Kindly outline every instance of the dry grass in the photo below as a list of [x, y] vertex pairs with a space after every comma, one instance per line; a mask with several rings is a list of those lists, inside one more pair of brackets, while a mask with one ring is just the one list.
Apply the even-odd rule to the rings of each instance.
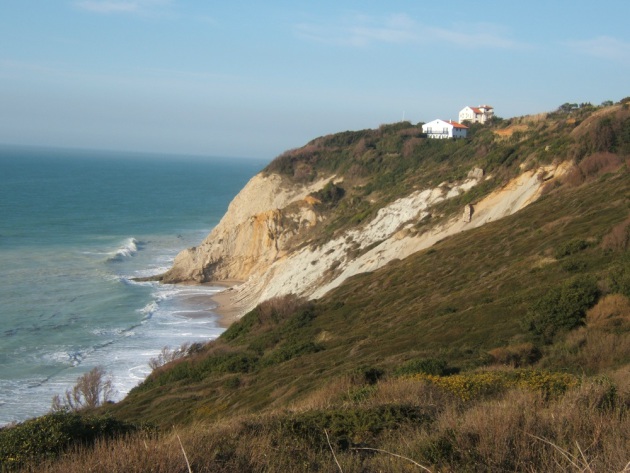
[[513, 125], [506, 128], [493, 130], [495, 134], [503, 138], [510, 137], [516, 132], [523, 132], [528, 130], [528, 126], [523, 124]]
[[540, 352], [534, 344], [530, 342], [523, 343], [502, 347], [498, 347], [489, 351], [488, 354], [491, 356], [493, 363], [500, 365], [506, 365], [514, 367], [518, 367], [530, 365], [537, 361], [540, 357]]
[[271, 298], [261, 303], [258, 308], [259, 325], [267, 325], [278, 319], [284, 319], [295, 313], [300, 308], [304, 306], [305, 301], [292, 294]]
[[613, 330], [630, 331], [630, 299], [622, 294], [609, 294], [602, 298], [593, 308], [588, 311], [586, 320], [589, 327], [608, 330]]
[[[628, 369], [617, 371], [613, 377], [626, 385], [621, 389], [607, 378], [582, 383], [558, 399], [547, 400], [540, 393], [515, 389], [494, 398], [462, 402], [428, 384], [407, 379], [388, 379], [375, 385], [368, 396], [357, 401], [349, 401], [346, 395], [351, 388], [347, 379], [326, 388], [329, 400], [342, 398], [347, 413], [380, 405], [403, 404], [429, 409], [433, 420], [427, 423], [407, 423], [395, 429], [387, 429], [363, 445], [345, 445], [329, 430], [318, 432], [303, 430], [305, 425], [286, 422], [297, 415], [286, 411], [276, 411], [260, 416], [247, 416], [213, 424], [197, 424], [152, 437], [144, 433], [112, 441], [99, 441], [93, 449], [77, 449], [56, 462], [25, 470], [43, 472], [200, 472], [266, 471], [267, 472], [455, 471], [624, 471], [630, 459], [630, 378]], [[302, 430], [287, 430], [287, 425], [302, 425]], [[309, 414], [306, 404], [299, 406], [299, 411]], [[312, 405], [321, 407], [326, 402], [313, 402]], [[313, 442], [313, 435], [324, 442]]]
[[602, 239], [601, 245], [603, 249], [615, 251], [623, 251], [628, 249], [630, 245], [630, 216], [626, 220], [613, 227], [609, 233]]
[[563, 182], [572, 186], [578, 186], [585, 182], [607, 173], [611, 173], [616, 171], [622, 166], [624, 162], [618, 155], [607, 152], [599, 152], [590, 155], [581, 161], [578, 165], [573, 167], [562, 179]]
[[592, 308], [587, 312], [586, 321], [586, 326], [569, 333], [563, 343], [550, 349], [546, 357], [540, 362], [545, 366], [578, 366], [586, 373], [601, 373], [627, 365], [630, 361], [630, 299], [620, 294], [610, 294], [605, 296]]

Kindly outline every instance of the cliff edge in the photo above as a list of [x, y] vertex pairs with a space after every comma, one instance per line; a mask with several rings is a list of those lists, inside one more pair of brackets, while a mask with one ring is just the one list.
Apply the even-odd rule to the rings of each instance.
[[222, 220], [199, 246], [185, 250], [176, 257], [172, 269], [161, 277], [165, 283], [237, 280], [243, 282], [229, 292], [230, 301], [239, 307], [242, 315], [264, 300], [288, 294], [318, 299], [354, 275], [375, 270], [396, 259], [402, 259], [450, 236], [514, 214], [538, 199], [543, 189], [569, 173], [579, 153], [586, 155], [602, 151], [584, 139], [583, 128], [595, 129], [612, 115], [621, 113], [618, 107], [605, 112], [599, 111], [580, 123], [569, 117], [523, 117], [490, 126], [473, 128], [471, 139], [454, 141], [428, 139], [420, 133], [420, 127], [405, 123], [317, 138], [302, 148], [284, 153], [251, 180], [233, 200]]

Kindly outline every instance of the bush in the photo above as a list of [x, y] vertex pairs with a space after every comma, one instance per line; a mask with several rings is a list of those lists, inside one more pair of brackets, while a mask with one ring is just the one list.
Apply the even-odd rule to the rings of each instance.
[[630, 298], [621, 294], [609, 294], [604, 297], [592, 308], [587, 312], [587, 324], [589, 328], [594, 328], [613, 331], [618, 330], [628, 330], [630, 327]]
[[87, 417], [76, 413], [59, 412], [32, 419], [12, 427], [0, 429], [0, 464], [2, 471], [16, 469], [28, 462], [56, 457], [66, 449], [74, 444], [89, 445], [101, 438], [109, 438], [125, 434], [137, 430], [134, 425], [122, 422], [110, 417]]
[[360, 366], [350, 371], [349, 375], [349, 379], [352, 384], [362, 386], [367, 385], [372, 386], [377, 384], [385, 375], [385, 371], [379, 368], [375, 367], [364, 366]]
[[257, 309], [254, 309], [243, 316], [241, 319], [234, 322], [221, 334], [220, 339], [227, 341], [233, 341], [248, 334], [252, 328], [256, 323], [258, 316]]
[[79, 377], [76, 384], [71, 390], [67, 390], [63, 399], [58, 395], [54, 395], [52, 403], [52, 410], [57, 411], [70, 410], [77, 411], [85, 409], [92, 409], [111, 401], [114, 394], [114, 390], [111, 378], [107, 374], [103, 367], [97, 366], [87, 373]]
[[507, 365], [515, 367], [519, 367], [533, 364], [539, 360], [542, 355], [539, 349], [533, 343], [521, 343], [523, 344], [512, 345], [496, 348], [488, 352], [495, 364]]
[[336, 206], [339, 202], [345, 195], [345, 191], [342, 187], [337, 185], [330, 180], [322, 189], [312, 194], [315, 198], [319, 200], [323, 206], [330, 208]]
[[630, 217], [624, 221], [614, 226], [607, 235], [603, 237], [601, 245], [603, 249], [614, 251], [624, 251], [628, 249], [630, 245]]
[[441, 359], [427, 358], [417, 359], [411, 360], [396, 369], [395, 373], [400, 376], [406, 376], [418, 374], [441, 376], [452, 374], [458, 370], [451, 368], [449, 368], [447, 362]]
[[325, 432], [329, 432], [329, 437], [336, 445], [336, 449], [345, 450], [355, 444], [372, 440], [382, 432], [399, 429], [406, 424], [420, 425], [429, 423], [433, 420], [433, 413], [419, 406], [392, 404], [367, 408], [358, 408], [343, 410], [310, 411], [279, 420], [277, 430], [282, 432], [283, 437], [299, 439], [301, 442], [305, 442], [311, 447], [322, 451], [330, 449]]
[[290, 343], [282, 346], [273, 351], [267, 356], [264, 358], [263, 363], [267, 366], [284, 362], [296, 357], [312, 353], [316, 353], [324, 349], [322, 345], [312, 342], [305, 342], [303, 343]]
[[485, 396], [503, 393], [512, 388], [520, 388], [543, 393], [547, 397], [555, 397], [565, 393], [568, 389], [579, 385], [579, 379], [575, 376], [565, 373], [557, 373], [535, 370], [518, 369], [505, 371], [488, 371], [460, 374], [449, 376], [440, 376], [419, 374], [414, 376], [415, 379], [426, 380], [454, 394], [463, 400], [477, 399]]
[[560, 259], [566, 256], [572, 255], [580, 252], [589, 247], [589, 243], [585, 240], [577, 238], [564, 243], [557, 248], [556, 249], [554, 255], [556, 259]]
[[178, 348], [172, 349], [168, 346], [164, 346], [160, 352], [157, 357], [153, 357], [149, 360], [148, 364], [151, 369], [154, 370], [170, 362], [184, 357], [190, 353], [191, 348], [191, 344], [187, 342], [183, 344]]
[[587, 310], [597, 302], [599, 291], [594, 280], [588, 277], [578, 277], [560, 286], [554, 287], [532, 304], [525, 320], [525, 328], [546, 343], [551, 343], [558, 332], [568, 331], [582, 325]]
[[612, 268], [608, 276], [607, 284], [608, 284], [610, 292], [623, 294], [628, 297], [630, 297], [630, 265], [628, 255], [620, 260], [618, 265]]

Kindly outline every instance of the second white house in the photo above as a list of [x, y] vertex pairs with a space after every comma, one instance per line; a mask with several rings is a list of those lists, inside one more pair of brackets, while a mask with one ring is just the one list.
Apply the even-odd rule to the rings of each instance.
[[423, 125], [422, 127], [423, 133], [426, 133], [428, 138], [446, 139], [447, 138], [466, 138], [467, 136], [468, 127], [454, 121], [437, 119]]
[[472, 123], [480, 123], [484, 124], [494, 116], [494, 107], [487, 105], [481, 105], [478, 107], [472, 107], [468, 106], [463, 109], [459, 112], [459, 121], [462, 122], [466, 120]]

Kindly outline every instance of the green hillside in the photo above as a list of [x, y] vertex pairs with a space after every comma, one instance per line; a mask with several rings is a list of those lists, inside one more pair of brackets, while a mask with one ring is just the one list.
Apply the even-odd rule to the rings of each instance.
[[[120, 403], [103, 407], [89, 415], [108, 416], [124, 424], [110, 439], [61, 457], [52, 450], [50, 463], [36, 466], [33, 471], [127, 471], [190, 471], [225, 471], [628, 471], [630, 444], [630, 114], [628, 101], [607, 108], [589, 107], [542, 116], [497, 120], [489, 126], [474, 126], [469, 140], [451, 141], [426, 140], [418, 127], [405, 123], [323, 137], [277, 158], [265, 169], [302, 182], [333, 174], [344, 179], [319, 196], [328, 219], [312, 238], [320, 241], [339, 229], [362, 222], [385, 203], [414, 190], [465, 177], [470, 168], [480, 167], [493, 176], [487, 183], [439, 207], [432, 221], [456, 211], [525, 169], [546, 162], [573, 159], [578, 165], [557, 185], [547, 187], [543, 197], [517, 214], [441, 241], [437, 245], [374, 272], [353, 277], [318, 301], [307, 301], [288, 296], [263, 303], [225, 331], [217, 341], [188, 349], [188, 355], [158, 368]], [[5, 469], [29, 463], [14, 439], [20, 427], [0, 431], [0, 461]], [[127, 437], [116, 437], [121, 428]]]

